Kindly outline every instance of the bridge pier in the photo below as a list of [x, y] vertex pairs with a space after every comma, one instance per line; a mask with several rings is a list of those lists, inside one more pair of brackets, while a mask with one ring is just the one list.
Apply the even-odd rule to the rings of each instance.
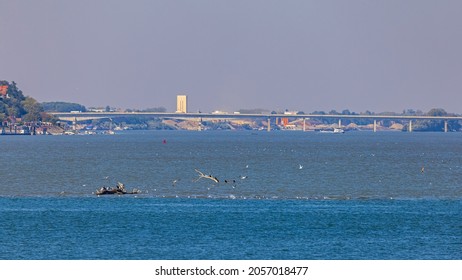
[[374, 120], [373, 128], [373, 132], [377, 132], [377, 122], [378, 121]]
[[73, 131], [76, 132], [77, 128], [77, 118], [75, 117], [72, 123], [73, 127]]
[[306, 130], [306, 120], [305, 122], [306, 118], [303, 118], [303, 132], [307, 131]]
[[[246, 119], [244, 118], [258, 119], [264, 122], [265, 117], [268, 119], [267, 130], [271, 131], [271, 122], [270, 118], [287, 118], [288, 116], [284, 114], [235, 114], [215, 114], [193, 113], [167, 113], [145, 112], [79, 112], [67, 113], [52, 112], [50, 113], [61, 121], [65, 121], [74, 126], [83, 121], [88, 120], [104, 119], [122, 117], [149, 117], [162, 118], [185, 119], [207, 118], [216, 119]], [[444, 127], [441, 131], [449, 132], [449, 120], [453, 121], [462, 121], [462, 116], [424, 116], [368, 115], [353, 115], [349, 116], [336, 114], [331, 114], [327, 115], [323, 114], [303, 114], [301, 115], [297, 115], [298, 118], [304, 118], [303, 130], [307, 131], [306, 119], [314, 118], [317, 119], [326, 119], [335, 123], [335, 119], [337, 119], [339, 127], [342, 127], [342, 118], [360, 120], [375, 120], [375, 130], [381, 127], [377, 128], [377, 120], [379, 123], [383, 120], [401, 120], [404, 122], [408, 121], [408, 131], [413, 133], [413, 120], [421, 120], [444, 121]], [[9, 129], [13, 130], [13, 126]], [[205, 127], [201, 127], [203, 131]]]

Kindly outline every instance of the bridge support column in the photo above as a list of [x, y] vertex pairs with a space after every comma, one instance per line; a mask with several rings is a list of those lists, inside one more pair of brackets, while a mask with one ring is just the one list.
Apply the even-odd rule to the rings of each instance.
[[445, 120], [444, 123], [444, 132], [448, 132], [448, 120]]
[[306, 118], [303, 118], [303, 130], [305, 133], [306, 129], [306, 120], [305, 122]]
[[268, 118], [267, 121], [267, 131], [270, 132], [271, 130], [270, 118]]
[[377, 122], [378, 121], [374, 120], [373, 129], [374, 132], [377, 132]]
[[77, 129], [77, 124], [76, 126], [77, 122], [77, 118], [75, 117], [72, 123], [73, 125], [73, 129], [75, 133]]
[[338, 127], [341, 128], [342, 127], [342, 123], [340, 118], [338, 122]]
[[410, 120], [409, 123], [409, 130], [407, 131], [412, 132], [413, 131], [412, 124], [412, 120]]

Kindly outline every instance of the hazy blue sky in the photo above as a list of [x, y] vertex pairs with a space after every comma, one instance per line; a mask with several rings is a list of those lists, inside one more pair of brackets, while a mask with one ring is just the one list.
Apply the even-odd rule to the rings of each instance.
[[301, 110], [307, 113], [317, 110], [386, 111], [398, 112], [410, 108], [426, 111], [434, 107], [444, 108], [449, 112], [462, 113], [462, 0], [318, 0], [279, 0], [182, 0], [106, 0], [0, 0], [0, 79], [17, 82], [24, 93], [41, 101], [64, 101], [80, 103], [88, 107], [109, 105], [124, 108], [143, 108], [163, 106], [170, 111], [175, 110], [176, 94], [188, 94], [190, 111], [234, 110], [255, 108]]

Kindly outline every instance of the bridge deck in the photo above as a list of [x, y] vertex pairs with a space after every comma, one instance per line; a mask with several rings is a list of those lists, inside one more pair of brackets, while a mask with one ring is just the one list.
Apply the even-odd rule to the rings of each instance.
[[199, 113], [165, 113], [143, 112], [134, 112], [130, 113], [126, 112], [90, 112], [68, 113], [52, 112], [51, 114], [62, 120], [72, 121], [77, 120], [77, 121], [86, 120], [106, 118], [129, 117], [147, 117], [170, 118], [192, 118], [215, 119], [239, 119], [272, 118], [303, 118], [308, 119], [312, 118], [321, 119], [361, 119], [382, 120], [387, 119], [391, 120], [395, 119], [400, 120], [462, 120], [462, 116], [414, 116], [392, 115], [333, 115], [311, 114], [299, 114], [295, 115], [281, 114], [221, 114]]

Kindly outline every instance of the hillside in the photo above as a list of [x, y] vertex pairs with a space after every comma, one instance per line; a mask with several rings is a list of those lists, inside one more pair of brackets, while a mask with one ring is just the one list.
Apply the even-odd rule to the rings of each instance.
[[24, 122], [30, 122], [53, 121], [53, 117], [45, 113], [41, 104], [37, 102], [34, 98], [28, 96], [24, 96], [23, 92], [18, 87], [14, 81], [10, 83], [8, 81], [0, 80], [0, 121], [9, 123]]

